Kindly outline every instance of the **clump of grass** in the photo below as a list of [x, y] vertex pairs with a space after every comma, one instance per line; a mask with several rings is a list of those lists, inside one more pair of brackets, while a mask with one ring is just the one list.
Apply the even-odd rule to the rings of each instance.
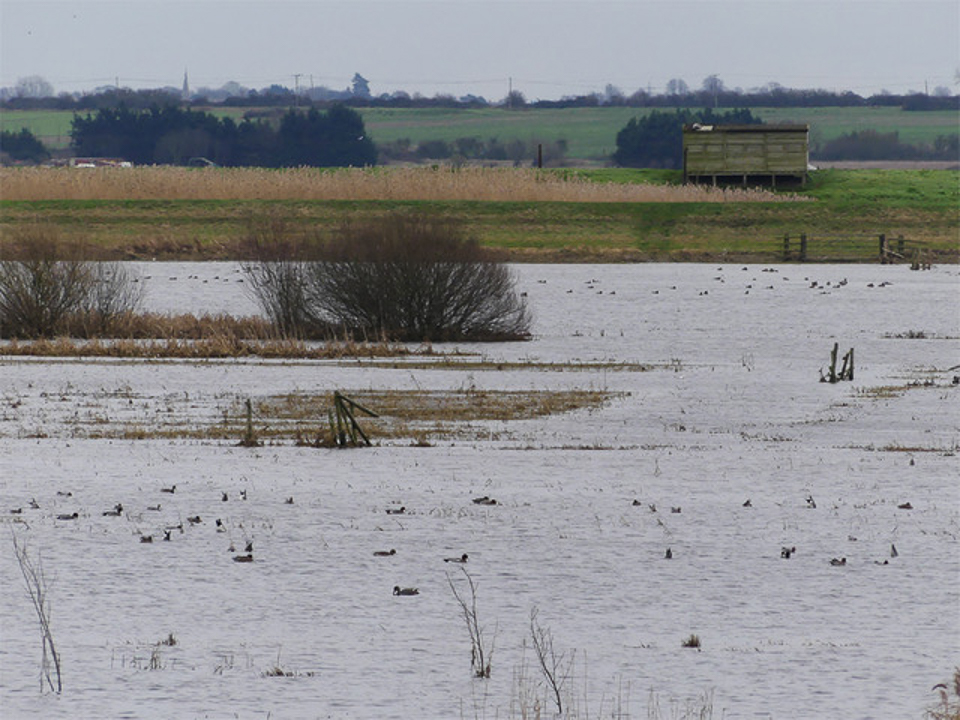
[[693, 648], [700, 649], [701, 645], [701, 641], [698, 635], [692, 633], [689, 637], [685, 638], [682, 642], [682, 647], [687, 648]]
[[932, 688], [939, 694], [939, 700], [936, 706], [926, 711], [926, 716], [931, 720], [960, 720], [960, 668], [956, 668], [952, 680], [952, 688], [945, 683], [939, 683]]

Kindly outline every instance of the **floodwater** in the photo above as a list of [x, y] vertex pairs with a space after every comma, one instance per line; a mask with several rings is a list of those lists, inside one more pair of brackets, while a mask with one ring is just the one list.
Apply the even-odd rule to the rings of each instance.
[[[558, 711], [531, 645], [531, 611], [552, 637], [564, 717], [589, 718], [713, 718], [921, 718], [960, 661], [960, 467], [960, 385], [960, 275], [953, 265], [915, 273], [903, 266], [655, 265], [519, 266], [516, 271], [536, 321], [531, 342], [457, 347], [494, 361], [530, 361], [523, 369], [383, 367], [361, 362], [184, 362], [0, 359], [0, 519], [43, 567], [53, 638], [61, 658], [62, 694], [40, 694], [40, 628], [9, 539], [0, 539], [0, 717], [12, 718], [548, 718]], [[601, 389], [620, 393], [603, 407], [533, 420], [478, 423], [471, 433], [421, 448], [402, 441], [346, 452], [279, 445], [248, 449], [210, 441], [112, 439], [108, 430], [127, 424], [160, 427], [168, 417], [215, 421], [226, 403], [241, 397], [373, 388], [471, 389]], [[174, 312], [256, 312], [233, 264], [139, 264], [150, 309]], [[491, 678], [472, 678], [470, 637], [450, 582], [470, 599], [466, 572], [472, 580]], [[834, 343], [856, 352], [855, 381], [832, 384], [818, 382]], [[396, 586], [420, 588], [416, 597], [393, 596]], [[233, 562], [252, 541], [253, 563]], [[578, 363], [562, 372], [538, 364]], [[466, 552], [465, 566], [443, 562]], [[681, 646], [694, 633], [700, 649]], [[103, 515], [120, 502], [122, 517]]]

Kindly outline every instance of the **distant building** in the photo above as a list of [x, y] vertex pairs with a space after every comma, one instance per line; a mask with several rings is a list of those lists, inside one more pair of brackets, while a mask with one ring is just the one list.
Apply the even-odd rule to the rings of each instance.
[[806, 181], [809, 164], [809, 126], [804, 124], [752, 125], [704, 125], [695, 123], [683, 127], [683, 170], [685, 182], [740, 182], [744, 185], [751, 181], [758, 182], [769, 181], [774, 187], [779, 179]]

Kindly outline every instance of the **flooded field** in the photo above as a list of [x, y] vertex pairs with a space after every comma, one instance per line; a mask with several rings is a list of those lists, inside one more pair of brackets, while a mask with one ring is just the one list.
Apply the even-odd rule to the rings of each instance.
[[[447, 361], [422, 357], [372, 361], [143, 361], [0, 359], [0, 516], [10, 536], [0, 541], [0, 714], [5, 718], [555, 718], [558, 702], [532, 646], [531, 618], [552, 637], [563, 718], [919, 718], [937, 698], [931, 686], [948, 681], [960, 659], [960, 384], [960, 271], [952, 265], [915, 273], [902, 266], [518, 265], [516, 269], [535, 318], [531, 342], [436, 348], [462, 353]], [[578, 398], [578, 402], [528, 413], [407, 425], [361, 450], [316, 449], [268, 432], [283, 421], [308, 435], [326, 421], [326, 407], [306, 408], [293, 419], [266, 411], [291, 398], [315, 398], [336, 390], [368, 398], [387, 391], [407, 397]], [[138, 265], [150, 309], [173, 312], [257, 312], [234, 265], [153, 263]], [[64, 690], [40, 694], [41, 635], [12, 546], [14, 537], [42, 564]], [[471, 578], [491, 678], [473, 677], [470, 635], [450, 583], [469, 599]], [[854, 381], [822, 384], [833, 344], [857, 351]], [[248, 398], [258, 410], [254, 421], [266, 444], [238, 448], [234, 428]], [[394, 586], [419, 588], [416, 596], [393, 595]], [[682, 646], [696, 634], [700, 648]]]

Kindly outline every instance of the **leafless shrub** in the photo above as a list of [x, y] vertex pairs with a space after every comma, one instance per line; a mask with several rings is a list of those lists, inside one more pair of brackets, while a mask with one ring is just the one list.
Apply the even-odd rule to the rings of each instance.
[[341, 328], [354, 335], [416, 341], [523, 339], [529, 335], [530, 317], [525, 303], [515, 290], [515, 277], [509, 268], [482, 248], [458, 222], [419, 215], [394, 214], [375, 221], [344, 227], [335, 240], [324, 247], [321, 258], [307, 266], [307, 296], [312, 315], [319, 321]]
[[465, 591], [461, 590], [448, 573], [447, 580], [450, 588], [460, 608], [471, 642], [471, 667], [476, 677], [486, 679], [491, 676], [491, 664], [496, 635], [496, 628], [491, 639], [487, 636], [486, 630], [480, 623], [477, 608], [477, 586], [472, 577], [462, 566], [460, 569], [466, 579], [469, 592], [469, 599]]
[[0, 260], [0, 336], [25, 338], [50, 337], [66, 331], [69, 327], [87, 326], [86, 332], [103, 332], [113, 318], [136, 309], [141, 299], [139, 287], [134, 285], [128, 271], [117, 263], [101, 263], [85, 260], [83, 246], [63, 242], [57, 229], [52, 226], [37, 224], [18, 231], [12, 243], [19, 248], [16, 254], [20, 260]]
[[307, 244], [303, 237], [295, 235], [287, 222], [277, 215], [250, 220], [243, 244], [246, 257], [241, 266], [247, 280], [246, 288], [283, 337], [304, 337], [310, 321], [307, 304], [305, 283], [307, 255]]
[[[41, 693], [46, 685], [52, 692], [60, 693], [62, 689], [60, 658], [53, 640], [50, 624], [50, 610], [45, 573], [38, 553], [36, 564], [31, 558], [25, 545], [20, 543], [15, 533], [12, 537], [16, 557], [26, 585], [28, 593], [38, 617], [41, 632], [42, 654], [40, 682]], [[54, 668], [51, 672], [51, 661]]]

